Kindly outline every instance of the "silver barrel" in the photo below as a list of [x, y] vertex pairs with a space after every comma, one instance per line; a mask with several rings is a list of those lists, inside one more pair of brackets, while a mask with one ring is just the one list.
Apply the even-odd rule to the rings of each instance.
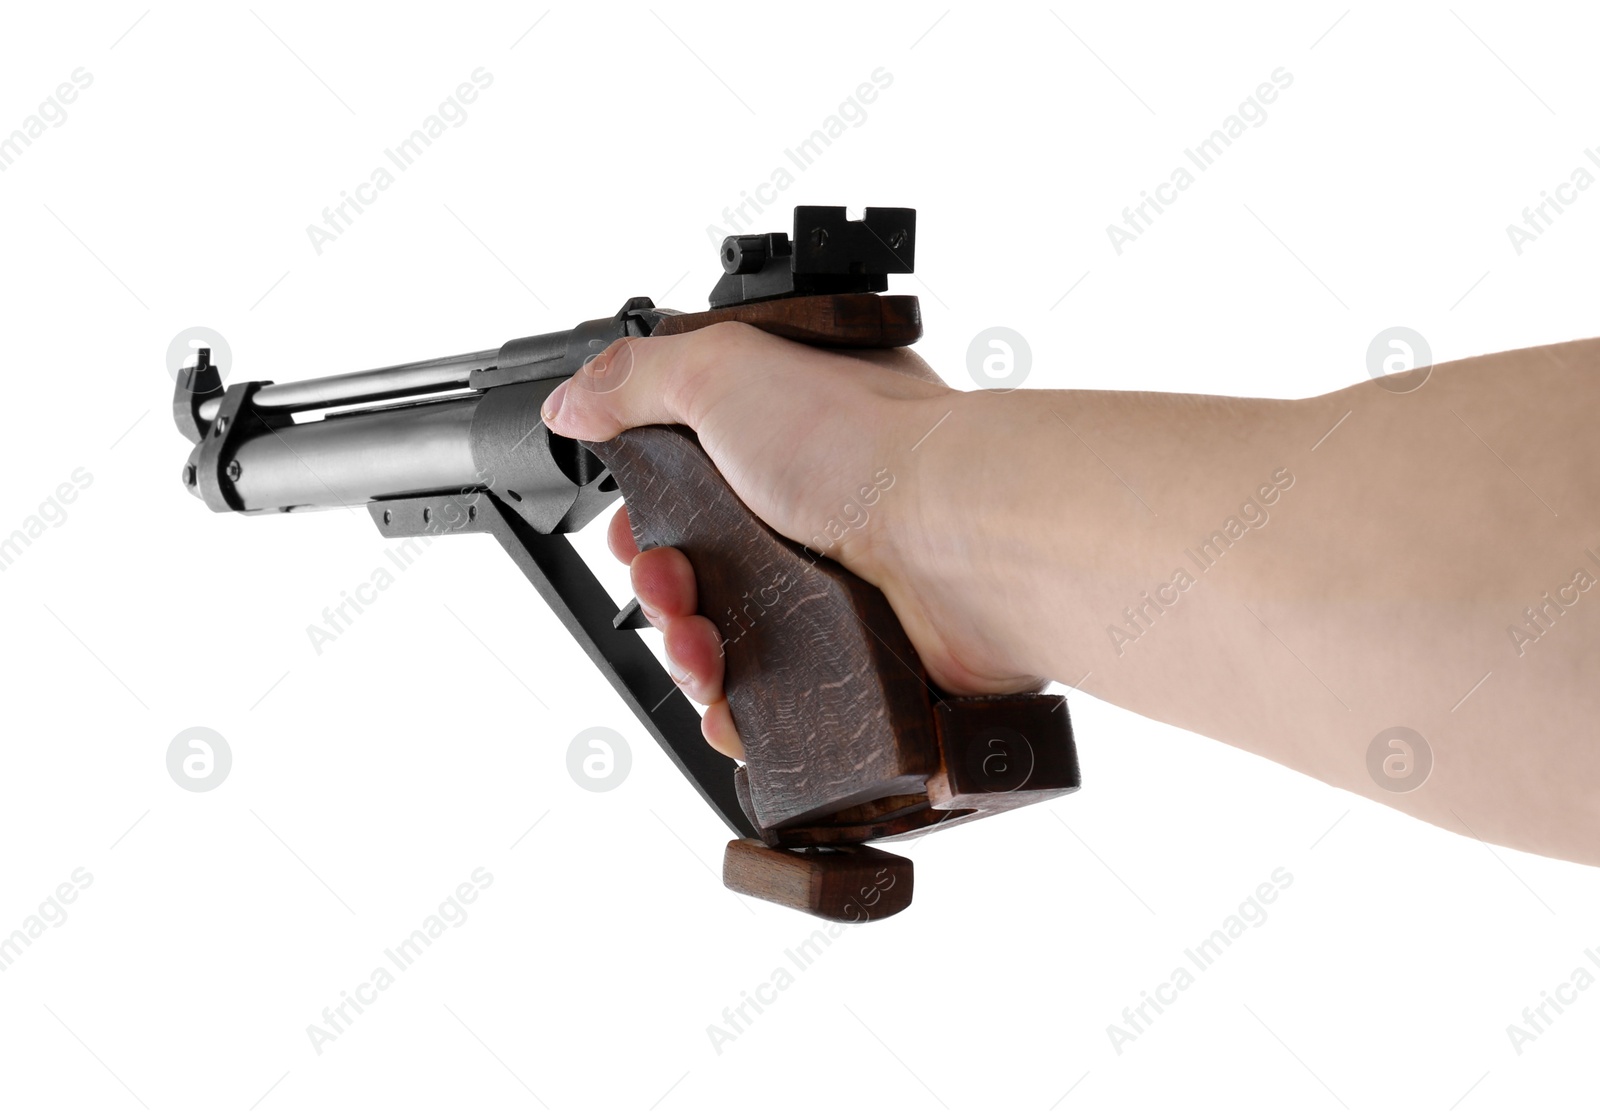
[[233, 485], [247, 510], [278, 510], [300, 507], [359, 506], [382, 497], [449, 492], [478, 486], [472, 451], [471, 426], [481, 398], [480, 394], [441, 402], [380, 409], [330, 417], [314, 423], [288, 425], [243, 439], [232, 455], [238, 466]]
[[[325, 377], [268, 385], [257, 391], [252, 405], [260, 411], [282, 412], [309, 411], [466, 388], [472, 372], [496, 365], [500, 351], [494, 349]], [[214, 398], [201, 403], [199, 417], [208, 422], [215, 418], [221, 401]]]

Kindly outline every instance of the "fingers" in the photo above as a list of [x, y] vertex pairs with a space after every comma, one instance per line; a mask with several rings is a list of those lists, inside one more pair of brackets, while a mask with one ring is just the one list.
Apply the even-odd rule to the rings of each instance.
[[745, 753], [736, 731], [728, 704], [723, 701], [708, 707], [702, 718], [702, 733], [708, 743], [721, 753], [730, 757], [741, 761], [745, 759]]
[[[821, 416], [829, 407], [867, 413], [881, 400], [914, 400], [949, 392], [921, 359], [908, 349], [831, 351], [807, 347], [739, 323], [723, 323], [685, 334], [617, 340], [549, 395], [542, 412], [551, 431], [570, 438], [603, 443], [628, 428], [654, 424], [685, 424], [699, 432], [704, 447], [736, 486], [744, 478], [746, 500], [764, 485], [774, 523], [782, 527], [784, 489], [750, 464], [786, 463], [803, 440], [805, 419]], [[707, 707], [701, 729], [715, 749], [735, 757], [744, 757], [724, 694], [722, 642], [714, 624], [699, 614], [694, 574], [685, 556], [670, 547], [639, 551], [625, 510], [619, 510], [610, 523], [607, 542], [616, 557], [629, 565], [635, 592], [646, 618], [664, 634], [669, 670], [688, 698]], [[789, 517], [802, 526], [810, 519]]]
[[631, 529], [631, 525], [626, 506], [621, 504], [614, 514], [608, 526], [607, 537], [608, 546], [615, 557], [624, 564], [630, 564], [639, 551]]
[[723, 700], [723, 665], [720, 636], [709, 619], [695, 615], [666, 618], [662, 628], [670, 675], [689, 698], [704, 706]]
[[630, 563], [630, 575], [634, 591], [647, 617], [659, 628], [662, 620], [693, 615], [697, 608], [697, 594], [694, 574], [689, 562], [682, 552], [673, 548], [656, 548], [635, 554]]
[[[714, 749], [739, 760], [745, 756], [724, 695], [724, 664], [721, 636], [712, 621], [694, 613], [697, 608], [697, 591], [692, 566], [681, 551], [671, 548], [657, 548], [640, 552], [633, 546], [629, 577], [647, 619], [662, 632], [669, 674], [689, 699], [708, 708], [702, 719], [702, 732]], [[611, 525], [612, 549], [620, 558], [633, 543], [624, 515], [619, 511]]]

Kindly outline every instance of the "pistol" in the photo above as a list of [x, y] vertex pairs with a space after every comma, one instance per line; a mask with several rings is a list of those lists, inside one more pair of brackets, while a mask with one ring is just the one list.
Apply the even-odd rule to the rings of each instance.
[[[918, 836], [1077, 790], [1080, 771], [1064, 697], [1041, 694], [953, 697], [934, 687], [882, 592], [824, 555], [773, 533], [735, 495], [687, 427], [641, 426], [600, 444], [556, 436], [542, 423], [541, 406], [552, 390], [618, 339], [676, 334], [734, 320], [807, 345], [852, 349], [907, 347], [922, 336], [918, 298], [885, 294], [889, 275], [914, 272], [915, 210], [869, 207], [855, 220], [842, 207], [796, 206], [792, 233], [727, 236], [707, 311], [683, 313], [632, 297], [614, 314], [559, 331], [513, 339], [496, 349], [300, 381], [223, 381], [205, 348], [178, 374], [173, 403], [177, 427], [194, 444], [183, 470], [184, 486], [215, 512], [266, 513], [364, 505], [382, 537], [491, 533], [682, 774], [736, 835], [723, 854], [727, 888], [837, 922], [872, 921], [901, 912], [913, 898], [912, 861], [870, 845]], [[639, 548], [679, 547], [694, 566], [701, 612], [722, 632], [726, 696], [747, 756], [741, 765], [713, 750], [701, 734], [698, 714], [636, 631], [647, 625], [636, 601], [619, 608], [567, 539], [621, 496]]]

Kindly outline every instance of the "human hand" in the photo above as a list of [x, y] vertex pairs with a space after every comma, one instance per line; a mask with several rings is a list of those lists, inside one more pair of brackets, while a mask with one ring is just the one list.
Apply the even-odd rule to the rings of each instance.
[[[598, 443], [626, 428], [650, 424], [684, 424], [696, 431], [704, 449], [745, 504], [775, 531], [833, 559], [882, 590], [935, 684], [954, 693], [999, 693], [1039, 687], [1040, 681], [995, 634], [982, 590], [989, 583], [972, 570], [975, 549], [950, 549], [953, 522], [967, 519], [941, 500], [951, 492], [944, 478], [962, 459], [922, 443], [969, 396], [949, 389], [909, 350], [839, 352], [806, 347], [735, 322], [680, 335], [617, 341], [553, 393], [545, 405], [545, 420], [556, 434]], [[608, 537], [613, 554], [629, 565], [633, 588], [647, 619], [663, 632], [670, 673], [690, 699], [706, 706], [701, 728], [710, 745], [738, 759], [743, 753], [724, 694], [721, 637], [711, 620], [698, 614], [695, 577], [688, 559], [675, 548], [637, 549], [624, 506], [611, 521]]]

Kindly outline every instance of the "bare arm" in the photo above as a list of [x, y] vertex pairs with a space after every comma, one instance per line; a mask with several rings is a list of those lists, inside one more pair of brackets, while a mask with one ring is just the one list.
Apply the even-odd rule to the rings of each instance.
[[[629, 344], [633, 376], [615, 393], [588, 392], [581, 373], [551, 426], [566, 434], [602, 439], [633, 423], [689, 422], [740, 495], [778, 531], [831, 553], [884, 590], [936, 681], [959, 692], [1023, 687], [1036, 677], [1062, 681], [1128, 709], [1235, 745], [1461, 833], [1562, 858], [1600, 864], [1600, 757], [1590, 744], [1600, 705], [1600, 342], [1578, 342], [1438, 365], [1421, 388], [1402, 394], [1370, 381], [1304, 402], [1078, 390], [954, 393], [933, 381], [735, 329]], [[612, 537], [694, 697], [709, 705], [706, 729], [715, 744], [736, 752], [711, 624], [695, 615], [688, 562], [661, 549], [635, 558], [623, 525]], [[870, 509], [851, 499], [878, 471], [894, 478]]]

